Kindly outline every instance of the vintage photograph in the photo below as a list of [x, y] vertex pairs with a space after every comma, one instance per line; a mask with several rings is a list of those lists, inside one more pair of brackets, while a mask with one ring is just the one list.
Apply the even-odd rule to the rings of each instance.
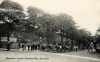
[[0, 62], [100, 62], [100, 18], [100, 0], [0, 0]]

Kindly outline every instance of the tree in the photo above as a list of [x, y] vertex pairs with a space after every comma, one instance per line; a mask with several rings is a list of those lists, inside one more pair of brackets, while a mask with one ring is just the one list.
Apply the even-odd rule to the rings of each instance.
[[[67, 41], [68, 37], [69, 38], [73, 40], [72, 33], [74, 32], [74, 28], [75, 24], [76, 24], [71, 16], [66, 14], [58, 14], [60, 15], [56, 15], [54, 18], [54, 22], [55, 24], [53, 25], [57, 26], [57, 29], [60, 30], [61, 30], [61, 44], [63, 41], [63, 37], [65, 37]], [[69, 34], [70, 34], [70, 35], [69, 36]]]
[[[7, 26], [6, 27], [9, 27], [6, 29], [10, 30], [6, 32], [12, 32], [16, 29], [14, 29], [14, 25], [17, 23], [26, 16], [23, 11], [24, 11], [22, 6], [19, 4], [15, 2], [8, 0], [4, 0], [0, 5], [0, 17], [1, 15], [0, 20], [1, 20], [6, 23], [3, 24]], [[5, 28], [5, 26], [3, 27]], [[9, 35], [10, 35], [10, 34], [9, 33]]]
[[94, 38], [97, 44], [100, 43], [100, 26], [97, 30], [96, 34], [95, 34]]
[[26, 8], [29, 10], [27, 10], [28, 16], [29, 16], [28, 21], [34, 24], [38, 23], [39, 22], [38, 19], [43, 13], [43, 11], [42, 10], [35, 7], [29, 6], [31, 7]]
[[80, 29], [79, 32], [79, 38], [77, 40], [78, 43], [80, 44], [84, 43], [85, 45], [91, 43], [89, 42], [93, 41], [93, 37], [92, 37], [90, 32], [85, 30], [86, 29]]
[[79, 42], [80, 40], [80, 44], [81, 43], [90, 39], [87, 38], [92, 38], [90, 36], [90, 32], [86, 31], [87, 30], [81, 29], [79, 30], [76, 25], [76, 23], [73, 19], [73, 17], [67, 14], [59, 14], [53, 15], [55, 14], [51, 15], [47, 13], [45, 13], [40, 9], [39, 9], [31, 6], [27, 8], [28, 10], [27, 11], [29, 15], [28, 14], [29, 18], [28, 21], [32, 23], [34, 25], [38, 25], [40, 29], [41, 28], [45, 30], [45, 37], [49, 38], [47, 40], [49, 44], [49, 41], [52, 41], [49, 39], [53, 39], [54, 38], [53, 35], [55, 32], [56, 31], [61, 30], [62, 33], [60, 33], [61, 38], [62, 38], [61, 42], [63, 42], [63, 37], [65, 37], [67, 39], [71, 39], [72, 41], [71, 42], [72, 44], [74, 40], [75, 41]]

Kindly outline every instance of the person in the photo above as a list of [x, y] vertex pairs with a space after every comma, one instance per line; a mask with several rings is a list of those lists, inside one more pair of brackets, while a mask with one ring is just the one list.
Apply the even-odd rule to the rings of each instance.
[[93, 42], [94, 48], [95, 50], [96, 48], [96, 41]]
[[71, 48], [70, 47], [71, 51], [73, 51], [73, 47], [75, 46], [72, 45], [70, 46]]
[[82, 42], [82, 50], [84, 50], [84, 44]]
[[22, 45], [22, 49], [24, 52], [24, 49], [25, 45], [23, 43]]
[[20, 43], [18, 44], [19, 46], [19, 50], [20, 48]]
[[34, 50], [35, 49], [35, 45], [33, 43], [32, 49]]
[[28, 45], [28, 51], [30, 49], [30, 45]]
[[33, 45], [31, 45], [31, 50], [33, 50]]
[[37, 45], [36, 43], [35, 49], [37, 50]]
[[57, 53], [59, 48], [59, 47], [57, 43], [56, 45]]
[[34, 49], [37, 50], [37, 44], [34, 44]]
[[43, 51], [44, 51], [46, 47], [45, 42], [43, 46]]
[[38, 46], [38, 50], [40, 50], [40, 44], [36, 45]]
[[62, 47], [63, 46], [59, 45], [60, 50], [62, 51]]
[[76, 51], [77, 53], [77, 48], [75, 49]]
[[10, 49], [10, 42], [8, 42], [7, 45], [7, 51], [11, 50]]
[[26, 44], [24, 44], [24, 50], [26, 50]]

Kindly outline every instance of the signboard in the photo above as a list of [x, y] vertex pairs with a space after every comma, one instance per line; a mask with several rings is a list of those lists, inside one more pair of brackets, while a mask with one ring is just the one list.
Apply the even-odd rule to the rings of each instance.
[[13, 37], [8, 38], [10, 39], [10, 42], [17, 42], [17, 38]]
[[1, 42], [7, 42], [8, 41], [8, 37], [1, 37]]
[[[9, 37], [10, 42], [17, 42], [17, 38], [13, 37]], [[8, 37], [1, 37], [1, 42], [7, 42], [8, 41]]]
[[4, 12], [8, 11], [17, 12], [22, 12], [19, 10], [10, 9], [0, 8], [0, 11], [6, 11]]

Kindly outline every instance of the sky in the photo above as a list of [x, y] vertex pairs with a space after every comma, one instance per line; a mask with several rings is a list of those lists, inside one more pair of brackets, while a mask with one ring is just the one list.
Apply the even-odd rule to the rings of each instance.
[[37, 7], [44, 10], [46, 12], [52, 14], [56, 14], [65, 13], [72, 16], [74, 20], [77, 24], [79, 26], [81, 27], [79, 28], [85, 28], [86, 30], [91, 32], [93, 36], [94, 35], [95, 35], [97, 28], [100, 27], [100, 21], [99, 23], [100, 19], [100, 0], [11, 0], [17, 2], [22, 5], [25, 9], [26, 11], [26, 8], [30, 6]]

